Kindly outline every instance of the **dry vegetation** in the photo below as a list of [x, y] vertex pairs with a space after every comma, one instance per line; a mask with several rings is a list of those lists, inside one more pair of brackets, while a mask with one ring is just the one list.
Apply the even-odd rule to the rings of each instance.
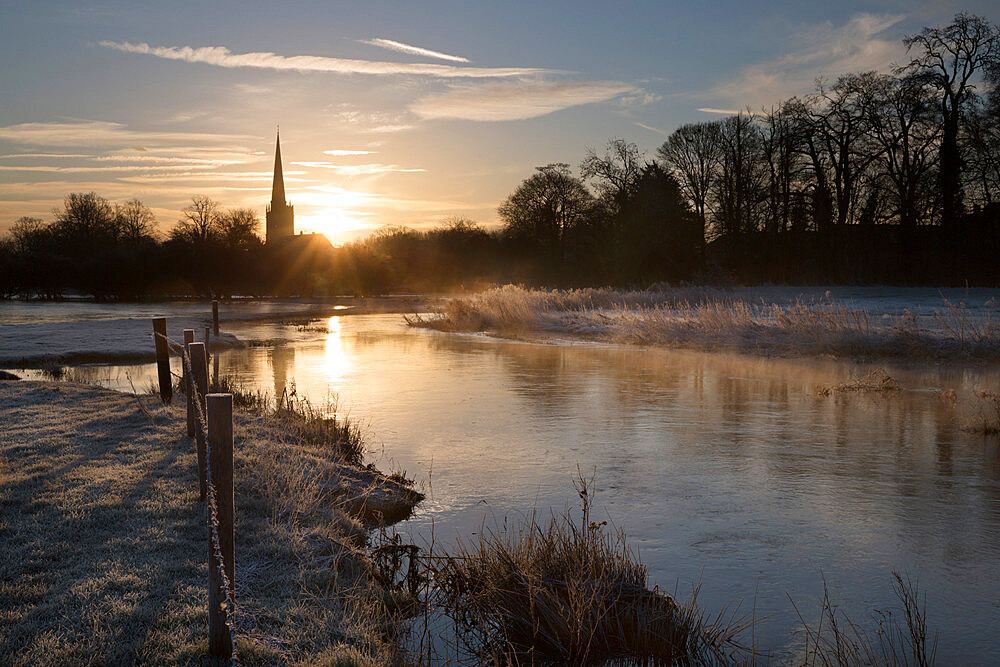
[[477, 542], [459, 545], [451, 555], [430, 557], [436, 590], [431, 600], [455, 622], [463, 653], [479, 664], [727, 664], [749, 660], [753, 652], [736, 641], [748, 624], [732, 615], [707, 620], [692, 598], [683, 604], [648, 586], [646, 569], [627, 546], [624, 532], [591, 520], [591, 501], [587, 481], [581, 477], [576, 487], [583, 503], [579, 520], [569, 514], [554, 515], [545, 526], [533, 517], [507, 533], [481, 532]]
[[784, 355], [824, 354], [845, 356], [944, 358], [953, 357], [983, 358], [1000, 356], [1000, 322], [978, 319], [964, 306], [944, 301], [935, 315], [922, 318], [910, 312], [886, 318], [834, 301], [807, 303], [750, 303], [722, 290], [695, 287], [661, 288], [629, 292], [607, 289], [535, 291], [509, 285], [475, 295], [451, 299], [436, 316], [410, 316], [408, 323], [448, 331], [486, 331], [506, 336], [521, 336], [532, 333], [568, 333], [614, 342], [706, 349], [730, 349]]
[[[207, 539], [203, 505], [198, 500], [197, 462], [192, 441], [185, 437], [182, 404], [165, 408], [152, 398], [67, 383], [0, 382], [3, 437], [0, 441], [0, 533], [5, 552], [0, 564], [0, 662], [17, 665], [144, 664], [207, 664], [206, 561]], [[378, 584], [363, 550], [367, 533], [364, 521], [419, 497], [412, 490], [371, 470], [350, 466], [323, 444], [308, 444], [275, 429], [269, 415], [243, 413], [236, 421], [236, 523], [237, 649], [242, 664], [388, 664], [402, 660], [397, 640], [402, 624], [394, 594]]]
[[817, 393], [822, 396], [828, 396], [833, 392], [848, 392], [871, 393], [894, 393], [902, 390], [902, 386], [882, 368], [877, 368], [864, 375], [848, 382], [830, 387], [823, 387]]

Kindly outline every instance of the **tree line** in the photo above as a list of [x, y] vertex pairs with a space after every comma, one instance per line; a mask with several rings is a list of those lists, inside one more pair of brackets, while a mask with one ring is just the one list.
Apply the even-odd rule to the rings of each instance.
[[998, 284], [1000, 244], [1000, 28], [983, 18], [960, 12], [948, 26], [927, 28], [904, 39], [909, 60], [888, 72], [859, 72], [817, 82], [813, 91], [759, 110], [747, 109], [724, 118], [680, 126], [649, 156], [628, 140], [613, 138], [600, 151], [588, 147], [575, 175], [567, 162], [540, 166], [497, 207], [501, 228], [491, 232], [472, 220], [452, 219], [427, 232], [392, 226], [339, 248], [313, 248], [303, 262], [301, 244], [281, 252], [262, 243], [259, 217], [249, 208], [224, 209], [208, 197], [196, 196], [164, 239], [157, 239], [152, 211], [137, 199], [114, 204], [93, 193], [69, 195], [51, 222], [22, 217], [0, 243], [0, 294], [54, 298], [70, 288], [102, 298], [141, 298], [148, 295], [375, 293], [404, 290], [439, 291], [477, 288], [497, 282], [557, 285], [611, 284], [641, 286], [663, 281], [962, 283]]

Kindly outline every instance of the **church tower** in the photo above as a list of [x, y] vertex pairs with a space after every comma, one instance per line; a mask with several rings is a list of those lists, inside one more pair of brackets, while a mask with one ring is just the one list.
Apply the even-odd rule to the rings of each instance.
[[280, 149], [280, 134], [276, 139], [276, 146], [271, 201], [266, 210], [266, 243], [272, 243], [294, 236], [294, 208], [285, 198], [285, 194]]

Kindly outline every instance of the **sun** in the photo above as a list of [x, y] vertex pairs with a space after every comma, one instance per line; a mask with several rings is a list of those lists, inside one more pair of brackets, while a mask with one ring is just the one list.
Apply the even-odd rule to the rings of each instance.
[[373, 227], [367, 219], [373, 214], [360, 210], [373, 195], [333, 187], [315, 186], [296, 197], [297, 207], [301, 213], [297, 212], [295, 223], [297, 231], [322, 233], [335, 245], [342, 244], [348, 236], [355, 236], [357, 232]]

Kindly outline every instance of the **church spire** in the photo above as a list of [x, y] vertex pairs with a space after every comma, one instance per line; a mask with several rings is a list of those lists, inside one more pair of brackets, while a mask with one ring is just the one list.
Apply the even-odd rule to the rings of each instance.
[[271, 203], [272, 207], [279, 206], [283, 206], [286, 204], [282, 168], [280, 149], [280, 131], [276, 135], [276, 144], [274, 170]]

